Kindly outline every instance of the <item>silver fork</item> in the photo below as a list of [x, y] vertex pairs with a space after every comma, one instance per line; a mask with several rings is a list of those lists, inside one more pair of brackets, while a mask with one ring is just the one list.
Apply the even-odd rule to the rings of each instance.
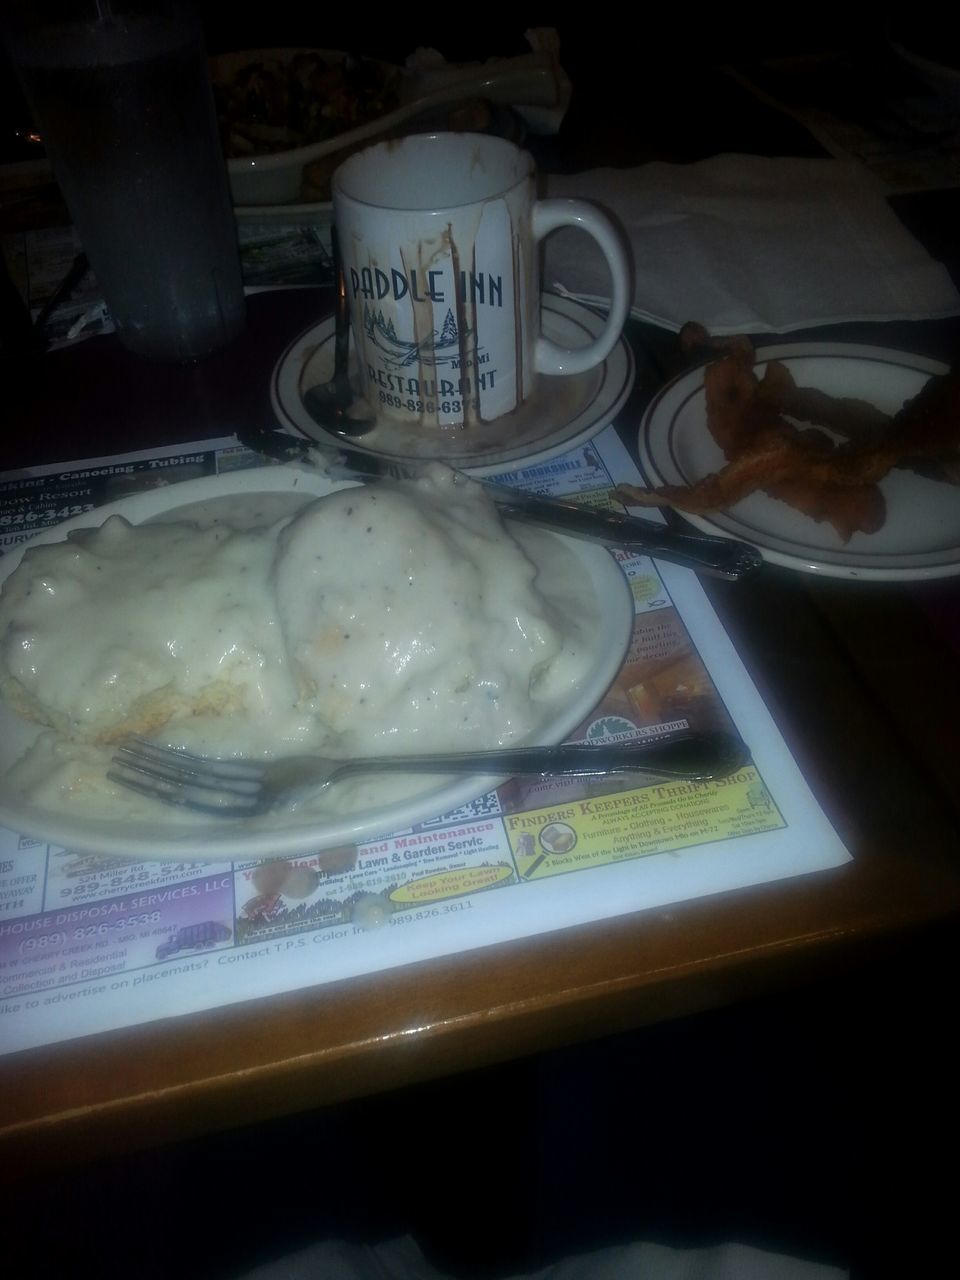
[[248, 761], [208, 758], [134, 738], [117, 750], [107, 777], [123, 786], [167, 803], [228, 818], [261, 815], [281, 804], [294, 805], [298, 795], [309, 791], [312, 795], [347, 775], [365, 773], [421, 772], [441, 774], [593, 776], [634, 771], [666, 778], [704, 781], [728, 775], [749, 760], [749, 750], [738, 736], [724, 731], [688, 732], [611, 744], [571, 744], [510, 748], [488, 751], [337, 760], [317, 755], [300, 755], [264, 761]]

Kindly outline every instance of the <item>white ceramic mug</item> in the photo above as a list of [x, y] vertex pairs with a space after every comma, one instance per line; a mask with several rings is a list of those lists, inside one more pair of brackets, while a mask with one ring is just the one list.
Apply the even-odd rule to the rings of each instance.
[[[586, 200], [536, 200], [533, 157], [505, 140], [480, 134], [438, 133], [380, 143], [348, 158], [333, 176], [333, 204], [363, 396], [379, 416], [419, 427], [472, 428], [507, 416], [535, 395], [538, 375], [580, 374], [603, 361], [620, 337], [629, 310], [629, 259], [623, 240], [608, 216]], [[571, 351], [558, 346], [540, 333], [539, 241], [552, 230], [579, 226], [597, 241], [610, 268], [612, 300], [605, 328], [593, 342]]]

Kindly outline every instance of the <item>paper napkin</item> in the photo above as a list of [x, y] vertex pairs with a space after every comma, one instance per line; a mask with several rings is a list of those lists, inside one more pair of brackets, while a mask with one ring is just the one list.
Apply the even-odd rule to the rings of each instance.
[[[896, 217], [874, 177], [856, 163], [832, 159], [767, 158], [726, 153], [688, 166], [654, 162], [629, 170], [600, 169], [574, 175], [546, 176], [544, 195], [590, 199], [612, 212], [629, 238], [635, 263], [634, 314], [674, 330], [694, 319], [714, 333], [785, 331], [844, 321], [938, 318], [960, 313], [960, 296], [945, 267], [933, 259]], [[609, 273], [599, 252], [583, 232], [563, 229], [547, 239], [544, 286], [594, 298], [609, 297]]]

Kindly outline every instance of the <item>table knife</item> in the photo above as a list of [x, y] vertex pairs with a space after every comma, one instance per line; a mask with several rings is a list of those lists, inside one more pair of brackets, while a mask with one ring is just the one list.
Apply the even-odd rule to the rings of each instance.
[[[483, 485], [504, 517], [533, 523], [622, 550], [637, 552], [732, 581], [741, 581], [756, 572], [764, 562], [758, 549], [747, 543], [726, 538], [680, 533], [638, 518], [582, 507], [572, 502], [534, 495], [464, 474], [464, 480]], [[251, 428], [238, 432], [239, 442], [256, 452], [282, 462], [300, 462], [320, 468], [333, 479], [411, 479], [422, 473], [422, 465], [416, 461], [374, 454], [344, 445], [323, 445], [264, 428]]]

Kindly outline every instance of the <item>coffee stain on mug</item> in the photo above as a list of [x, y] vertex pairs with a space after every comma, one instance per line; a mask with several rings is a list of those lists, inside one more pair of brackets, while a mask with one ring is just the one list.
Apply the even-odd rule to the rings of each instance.
[[[418, 350], [422, 350], [424, 341], [433, 333], [433, 304], [429, 298], [416, 298], [408, 294], [412, 326], [412, 339]], [[419, 242], [416, 247], [412, 271], [421, 273], [419, 278], [423, 279], [423, 274], [435, 258], [435, 254], [424, 260], [423, 251], [424, 247], [423, 242]], [[418, 398], [422, 407], [417, 417], [419, 426], [427, 425], [426, 399], [422, 396], [423, 386], [423, 372], [422, 363], [418, 363], [417, 368], [418, 383], [421, 394]], [[408, 254], [402, 245], [400, 251], [400, 261], [404, 273], [409, 279], [411, 272]]]
[[[434, 302], [430, 297], [418, 299], [408, 294], [411, 305], [411, 316], [413, 324], [413, 338], [419, 353], [416, 375], [419, 391], [416, 397], [421, 406], [417, 415], [419, 427], [428, 425], [439, 428], [458, 424], [441, 424], [441, 396], [439, 367], [434, 358], [432, 379], [426, 376], [427, 369], [422, 354], [424, 347], [435, 355], [434, 336], [437, 330]], [[423, 281], [438, 264], [444, 265], [450, 258], [451, 248], [449, 226], [438, 236], [435, 244], [427, 240], [417, 242], [415, 257], [418, 278]], [[406, 272], [407, 258], [401, 248], [401, 261]], [[433, 411], [428, 408], [432, 403]]]
[[[453, 274], [457, 324], [460, 383], [462, 389], [465, 375], [470, 369], [469, 352], [467, 348], [467, 339], [472, 336], [474, 356], [474, 368], [476, 366], [478, 335], [477, 336], [476, 309], [474, 305], [474, 323], [468, 327], [466, 308], [466, 291], [462, 284], [462, 279], [459, 250], [453, 237], [452, 227], [448, 224], [447, 233]], [[461, 430], [482, 422], [479, 394], [476, 403], [476, 414], [471, 422], [471, 402], [469, 394], [461, 394], [462, 413]], [[475, 245], [472, 260], [472, 269], [476, 271]]]
[[515, 347], [515, 401], [513, 409], [514, 414], [519, 409], [524, 399], [525, 376], [524, 355], [525, 325], [524, 309], [523, 278], [521, 274], [523, 267], [522, 243], [520, 234], [511, 218], [510, 224], [511, 236], [511, 256], [513, 279], [514, 339]]

